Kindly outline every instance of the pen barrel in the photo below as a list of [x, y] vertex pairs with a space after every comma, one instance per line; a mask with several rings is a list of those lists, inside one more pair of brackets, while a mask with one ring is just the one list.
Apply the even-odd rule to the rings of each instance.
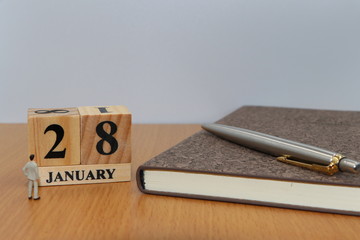
[[232, 127], [218, 124], [211, 124], [209, 125], [205, 125], [204, 129], [213, 133], [218, 136], [222, 138], [241, 145], [252, 149], [276, 156], [280, 156], [289, 155], [293, 159], [299, 160], [304, 162], [315, 163], [322, 165], [328, 165], [332, 160], [332, 158], [336, 153], [330, 151], [305, 144], [294, 141], [281, 138], [245, 129]]

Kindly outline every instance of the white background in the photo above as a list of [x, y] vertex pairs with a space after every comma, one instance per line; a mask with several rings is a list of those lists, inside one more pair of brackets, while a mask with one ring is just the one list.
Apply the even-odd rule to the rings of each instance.
[[360, 110], [360, 1], [332, 0], [240, 0], [236, 1], [184, 0], [176, 1], [162, 0], [0, 0], [0, 122], [26, 122], [26, 112], [29, 107], [54, 107], [120, 105], [128, 106], [136, 123], [195, 123], [212, 122], [243, 105], [259, 105], [350, 110]]

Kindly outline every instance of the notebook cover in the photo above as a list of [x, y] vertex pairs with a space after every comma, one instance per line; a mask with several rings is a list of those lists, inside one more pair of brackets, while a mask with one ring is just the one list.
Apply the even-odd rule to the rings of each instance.
[[[245, 200], [231, 199], [193, 195], [149, 191], [144, 189], [142, 175], [143, 170], [150, 169], [156, 169], [173, 170], [185, 172], [195, 172], [216, 174], [298, 182], [349, 186], [360, 187], [360, 176], [352, 173], [339, 173], [329, 176], [306, 169], [286, 164], [276, 161], [274, 157], [221, 139], [205, 131], [202, 130], [140, 166], [137, 171], [137, 181], [139, 189], [143, 192], [147, 193], [224, 201], [256, 204], [280, 207], [360, 215], [360, 213], [308, 208], [300, 206], [284, 206], [283, 204], [255, 202]], [[356, 159], [360, 156], [360, 112], [302, 109], [253, 106], [244, 106], [216, 122], [229, 125], [248, 129], [292, 140], [326, 149], [343, 154], [349, 158]]]

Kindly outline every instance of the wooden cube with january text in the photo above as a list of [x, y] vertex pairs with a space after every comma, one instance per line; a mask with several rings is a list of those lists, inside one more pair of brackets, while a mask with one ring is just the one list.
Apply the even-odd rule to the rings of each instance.
[[49, 109], [28, 109], [28, 142], [29, 154], [35, 154], [35, 160], [39, 166], [40, 186], [68, 185], [77, 184], [104, 183], [131, 181], [131, 114], [125, 106], [103, 106], [101, 107], [88, 107]]

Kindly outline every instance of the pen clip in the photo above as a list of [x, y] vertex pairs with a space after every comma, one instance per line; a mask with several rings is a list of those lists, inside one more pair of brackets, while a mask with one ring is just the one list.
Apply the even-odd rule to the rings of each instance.
[[292, 156], [288, 155], [284, 155], [276, 158], [278, 161], [305, 168], [323, 173], [328, 175], [332, 175], [339, 171], [338, 164], [339, 162], [344, 156], [337, 154], [335, 154], [332, 158], [330, 163], [327, 165], [321, 165], [313, 163], [305, 163], [298, 160], [290, 159], [288, 159]]

